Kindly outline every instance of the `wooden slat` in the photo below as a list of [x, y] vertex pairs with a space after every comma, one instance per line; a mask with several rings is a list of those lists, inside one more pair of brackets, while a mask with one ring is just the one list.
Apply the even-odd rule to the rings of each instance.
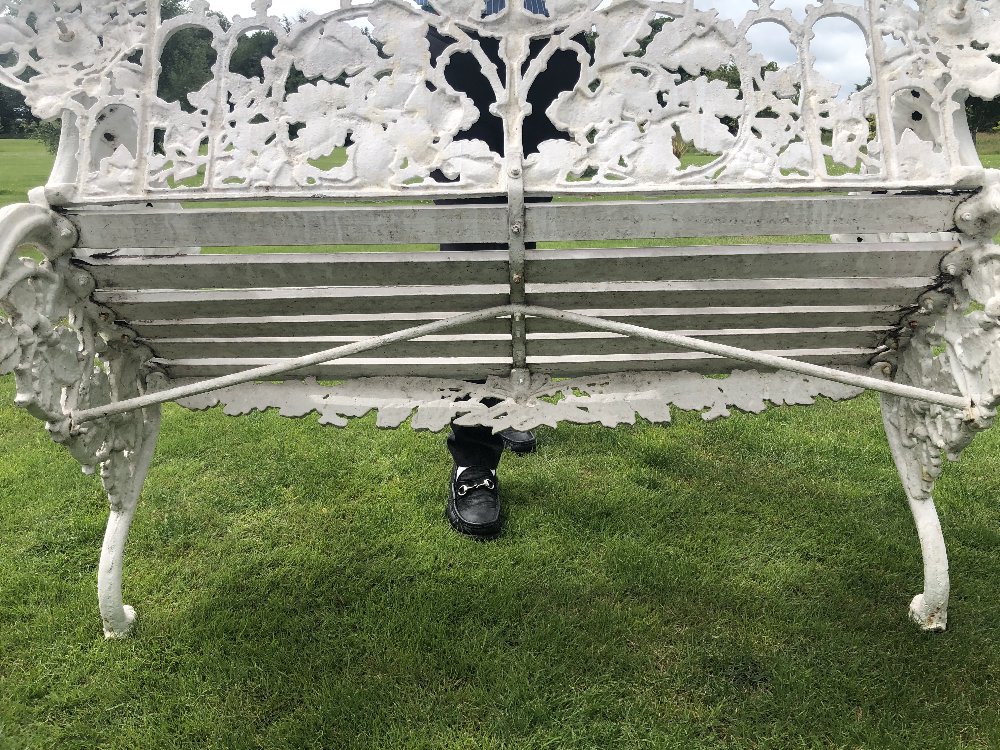
[[[399, 376], [441, 377], [471, 380], [482, 379], [490, 375], [507, 376], [510, 371], [510, 360], [505, 358], [464, 358], [392, 359], [350, 358], [327, 364], [305, 368], [286, 374], [282, 379], [299, 379], [306, 377], [334, 380], [356, 377]], [[632, 371], [671, 371], [686, 370], [705, 373], [725, 373], [735, 369], [763, 369], [732, 360], [691, 352], [684, 353], [593, 356], [572, 356], [529, 359], [529, 367], [534, 372], [560, 377]], [[170, 378], [203, 378], [228, 374], [280, 361], [273, 359], [215, 359], [151, 360], [164, 368]], [[771, 351], [770, 353], [819, 364], [850, 367], [863, 367], [874, 353], [871, 349], [804, 349]]]
[[275, 207], [186, 209], [166, 208], [119, 210], [83, 209], [70, 210], [66, 214], [79, 230], [78, 246], [82, 248], [109, 249], [124, 247], [159, 248], [199, 246], [207, 247], [335, 245], [340, 244], [393, 244], [459, 242], [505, 242], [508, 235], [507, 207], [503, 205], [407, 206], [385, 205], [334, 207]]
[[[783, 327], [806, 328], [828, 326], [880, 326], [891, 327], [899, 321], [904, 313], [899, 306], [856, 305], [852, 306], [724, 307], [682, 308], [604, 309], [580, 309], [573, 312], [659, 330], [672, 331], [685, 330], [696, 336], [705, 331], [739, 328], [778, 328]], [[540, 318], [528, 317], [526, 323], [528, 334], [591, 330], [570, 322]]]
[[[164, 339], [146, 342], [158, 357], [166, 359], [298, 357], [357, 341], [364, 337], [327, 336], [323, 337], [281, 337]], [[875, 348], [885, 337], [887, 329], [874, 327], [858, 328], [833, 328], [821, 329], [778, 329], [704, 332], [676, 331], [683, 335], [696, 335], [711, 341], [754, 350], [817, 348]], [[511, 353], [510, 334], [455, 336], [437, 335], [389, 345], [366, 353], [369, 358], [407, 358], [460, 356], [471, 357], [505, 357]], [[603, 332], [589, 332], [572, 334], [534, 334], [528, 338], [528, 355], [616, 354], [685, 351], [665, 344]]]
[[[326, 336], [322, 337], [178, 338], [146, 341], [156, 356], [166, 359], [229, 358], [287, 358], [303, 356], [361, 340], [365, 337], [347, 336]], [[511, 354], [511, 338], [509, 334], [450, 336], [440, 335], [423, 337], [410, 341], [392, 344], [365, 353], [367, 358], [407, 358], [460, 356], [469, 357], [505, 357]]]
[[[66, 212], [80, 232], [79, 247], [100, 249], [126, 247], [159, 248], [201, 246], [392, 244], [431, 242], [504, 242], [507, 237], [507, 208], [503, 205], [305, 207], [102, 210], [98, 208], [77, 208]], [[603, 240], [666, 237], [695, 237], [897, 232], [930, 232], [954, 230], [954, 210], [966, 196], [962, 194], [933, 195], [877, 195], [706, 199], [702, 200], [598, 201], [540, 203], [527, 204], [525, 238], [532, 241]]]
[[700, 279], [763, 278], [937, 276], [941, 259], [956, 247], [954, 242], [901, 243], [748, 245], [645, 248], [537, 250], [527, 252], [525, 278], [532, 283], [690, 280]]
[[[300, 379], [306, 377], [315, 377], [326, 380], [336, 380], [358, 377], [395, 376], [438, 377], [473, 380], [480, 380], [492, 375], [507, 376], [510, 372], [510, 358], [457, 358], [403, 358], [389, 359], [367, 358], [348, 358], [328, 364], [303, 368], [285, 374], [281, 379]], [[198, 378], [213, 377], [242, 371], [255, 367], [272, 364], [282, 360], [264, 358], [240, 359], [212, 358], [214, 359], [150, 360], [155, 364], [162, 366], [170, 378]]]
[[[956, 247], [951, 242], [892, 243], [710, 246], [555, 250], [528, 250], [526, 256], [528, 280], [538, 283], [740, 278], [936, 276], [941, 258]], [[98, 289], [182, 289], [402, 285], [436, 284], [445, 279], [452, 283], [505, 283], [508, 275], [506, 251], [423, 253], [407, 252], [197, 255], [149, 257], [117, 256], [89, 258], [75, 261], [95, 278]]]
[[561, 202], [527, 204], [525, 238], [530, 241], [607, 240], [677, 237], [699, 237], [901, 232], [928, 232], [951, 231], [955, 228], [954, 211], [967, 196], [959, 194], [935, 195], [871, 195], [642, 201]]
[[[148, 189], [140, 196], [127, 190], [118, 194], [76, 195], [73, 201], [58, 204], [67, 207], [105, 207], [109, 204], [134, 204], [139, 201], [148, 206], [172, 206], [179, 202], [237, 202], [241, 206], [252, 204], [264, 206], [276, 200], [295, 202], [309, 201], [420, 202], [443, 199], [468, 200], [472, 198], [496, 199], [503, 196], [500, 185], [475, 187], [425, 181], [403, 187], [340, 185], [317, 187], [271, 187], [263, 197], [253, 188], [249, 191], [242, 187], [228, 187], [224, 189], [174, 187]], [[939, 179], [911, 180], [847, 174], [819, 179], [807, 177], [783, 179], [780, 185], [766, 181], [751, 185], [741, 181], [735, 184], [722, 180], [718, 182], [688, 182], [680, 184], [644, 184], [625, 181], [596, 184], [589, 181], [579, 181], [553, 187], [544, 178], [538, 187], [528, 174], [525, 189], [525, 196], [568, 198], [591, 197], [596, 193], [606, 195], [663, 197], [673, 195], [684, 197], [700, 194], [710, 196], [721, 191], [735, 195], [773, 194], [778, 190], [787, 195], [829, 192], [840, 194], [877, 191], [919, 192], [967, 189], [970, 183], [957, 182], [947, 174], [936, 175]]]
[[507, 252], [483, 251], [479, 252], [405, 252], [278, 254], [219, 254], [151, 257], [113, 256], [82, 259], [75, 262], [94, 276], [98, 289], [115, 290], [309, 287], [314, 286], [393, 286], [471, 283], [484, 284], [507, 283]]
[[[500, 285], [471, 285], [450, 287], [329, 287], [250, 290], [136, 291], [101, 291], [94, 294], [94, 300], [111, 308], [122, 319], [148, 320], [261, 315], [328, 314], [428, 311], [441, 312], [465, 312], [508, 303], [508, 287]], [[809, 305], [859, 305], [876, 301], [885, 305], [914, 305], [920, 293], [935, 281], [929, 278], [851, 279], [773, 279], [565, 284], [528, 284], [527, 303], [561, 309], [646, 307], [665, 306], [692, 307]]]
[[[657, 330], [697, 332], [733, 328], [803, 328], [823, 326], [880, 326], [888, 328], [897, 323], [903, 314], [899, 306], [858, 305], [854, 306], [726, 307], [702, 308], [580, 309], [580, 313], [629, 323]], [[214, 337], [300, 336], [377, 336], [445, 317], [443, 313], [426, 312], [422, 313], [405, 313], [281, 316], [265, 316], [147, 320], [129, 320], [129, 326], [145, 339]], [[589, 330], [572, 323], [528, 316], [527, 323], [528, 334]], [[453, 329], [454, 334], [505, 334], [510, 332], [509, 318], [499, 318]]]
[[[286, 336], [378, 336], [447, 317], [444, 313], [425, 312], [421, 313], [385, 313], [363, 314], [240, 317], [214, 318], [197, 318], [174, 320], [132, 320], [127, 324], [142, 337], [151, 340], [163, 338]], [[452, 329], [454, 334], [501, 334], [510, 332], [509, 318], [498, 318]]]
[[465, 312], [507, 304], [509, 288], [501, 285], [467, 285], [463, 286], [363, 287], [331, 287], [249, 290], [195, 291], [108, 291], [94, 293], [94, 300], [107, 306], [124, 320], [135, 319], [192, 318], [264, 315], [371, 313], [405, 311]]
[[[555, 377], [571, 377], [619, 372], [642, 371], [675, 371], [686, 370], [709, 374], [723, 374], [736, 369], [766, 371], [766, 368], [738, 361], [695, 352], [627, 355], [540, 357], [527, 359], [529, 368], [533, 373], [543, 373]], [[839, 367], [865, 367], [876, 351], [863, 349], [802, 349], [771, 351], [767, 353], [811, 363]]]
[[569, 284], [527, 284], [527, 304], [563, 309], [667, 306], [674, 307], [767, 306], [800, 305], [858, 305], [875, 302], [887, 305], [914, 305], [919, 295], [935, 281], [931, 277], [911, 278], [775, 279], [735, 279], [653, 282], [624, 282]]
[[[874, 327], [852, 328], [827, 327], [814, 329], [778, 329], [715, 331], [706, 332], [680, 330], [674, 332], [718, 343], [758, 351], [788, 349], [836, 349], [851, 348], [874, 349], [886, 338], [887, 329]], [[527, 349], [529, 359], [535, 356], [597, 355], [689, 351], [668, 344], [603, 332], [589, 332], [572, 334], [529, 334]]]

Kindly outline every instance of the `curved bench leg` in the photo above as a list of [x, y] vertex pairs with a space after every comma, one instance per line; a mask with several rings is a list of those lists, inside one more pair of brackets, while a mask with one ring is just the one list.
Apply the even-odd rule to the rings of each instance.
[[924, 630], [933, 631], [944, 631], [947, 623], [947, 609], [950, 587], [947, 556], [944, 539], [935, 506], [931, 497], [922, 500], [909, 497], [909, 503], [916, 524], [922, 552], [924, 572], [924, 591], [913, 598], [909, 610], [910, 618]]
[[924, 590], [912, 599], [909, 612], [910, 618], [926, 631], [944, 631], [947, 623], [947, 609], [950, 586], [947, 554], [941, 526], [931, 493], [933, 479], [921, 462], [923, 447], [915, 437], [906, 433], [900, 426], [899, 400], [889, 396], [882, 396], [883, 422], [896, 467], [902, 481], [916, 526], [921, 547], [924, 573]]
[[135, 620], [135, 610], [122, 602], [122, 569], [124, 549], [140, 493], [150, 465], [159, 431], [160, 415], [158, 406], [143, 409], [142, 435], [136, 450], [115, 452], [102, 467], [102, 477], [109, 496], [110, 513], [103, 543], [98, 572], [98, 597], [105, 638], [121, 638], [128, 634]]

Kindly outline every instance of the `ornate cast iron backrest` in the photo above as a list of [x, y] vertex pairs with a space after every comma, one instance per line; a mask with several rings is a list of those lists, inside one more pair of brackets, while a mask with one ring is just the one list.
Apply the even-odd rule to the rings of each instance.
[[[808, 7], [803, 19], [762, 0], [736, 23], [692, 4], [646, 0], [547, 0], [547, 16], [510, 1], [501, 12], [483, 18], [484, 0], [434, 0], [431, 12], [410, 0], [340, 1], [340, 8], [290, 23], [268, 13], [270, 0], [256, 0], [255, 15], [224, 28], [202, 0], [186, 15], [161, 21], [155, 1], [111, 0], [23, 0], [0, 16], [0, 83], [22, 90], [37, 116], [63, 118], [63, 140], [47, 194], [53, 204], [163, 199], [273, 196], [357, 198], [506, 193], [509, 173], [522, 178], [530, 193], [690, 191], [699, 189], [920, 187], [979, 186], [983, 173], [965, 122], [963, 103], [969, 94], [991, 99], [1000, 92], [1000, 0], [866, 0], [861, 4], [824, 0]], [[865, 39], [872, 83], [845, 96], [819, 73], [810, 47], [820, 22], [833, 16], [854, 22]], [[161, 53], [171, 37], [188, 29], [206, 29], [216, 53], [211, 79], [181, 101], [166, 102], [156, 94]], [[554, 136], [523, 155], [520, 140], [530, 91], [556, 53], [575, 56], [574, 72], [544, 109]], [[272, 54], [262, 61], [263, 79], [232, 72], [230, 63], [240, 37], [267, 30], [278, 38]], [[777, 67], [752, 50], [747, 33], [763, 22], [780, 31], [797, 50], [797, 61]], [[489, 116], [449, 82], [449, 66], [478, 66], [494, 97]], [[462, 137], [478, 118], [497, 117], [504, 156], [481, 139]], [[671, 147], [679, 138], [704, 154], [697, 165], [681, 163]], [[431, 38], [445, 41], [444, 51], [432, 53]]]

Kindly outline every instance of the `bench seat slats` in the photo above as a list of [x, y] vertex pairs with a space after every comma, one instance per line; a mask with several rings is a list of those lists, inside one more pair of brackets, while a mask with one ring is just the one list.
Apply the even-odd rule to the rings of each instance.
[[[145, 339], [211, 337], [279, 336], [322, 336], [331, 335], [354, 336], [375, 336], [394, 332], [446, 317], [440, 313], [427, 312], [421, 313], [352, 314], [326, 315], [237, 316], [222, 318], [197, 318], [129, 321], [128, 326]], [[456, 334], [510, 334], [510, 319], [500, 318], [462, 326], [451, 330]]]
[[[331, 363], [303, 368], [287, 374], [281, 379], [300, 379], [306, 377], [334, 380], [357, 377], [401, 376], [440, 377], [462, 379], [480, 379], [489, 375], [508, 376], [510, 371], [510, 358], [357, 358], [351, 357]], [[565, 377], [621, 371], [670, 371], [687, 370], [706, 373], [728, 372], [734, 369], [760, 369], [737, 361], [695, 352], [625, 355], [581, 356], [574, 355], [530, 358], [528, 363], [533, 372]], [[152, 360], [165, 369], [168, 376], [174, 378], [198, 378], [219, 376], [279, 362], [281, 358], [206, 358], [198, 359]], [[864, 367], [874, 354], [875, 350], [855, 348], [807, 349], [773, 350], [769, 353], [824, 365], [852, 367]]]
[[[129, 247], [160, 248], [200, 246], [215, 247], [466, 242], [505, 242], [508, 235], [508, 214], [506, 205], [411, 206], [381, 205], [373, 222], [371, 206], [215, 208], [72, 209], [66, 214], [79, 230], [79, 247], [97, 249]], [[524, 237], [529, 241], [604, 240], [679, 237], [702, 237], [897, 232], [941, 232], [955, 229], [954, 211], [966, 195], [957, 193], [924, 195], [850, 195], [626, 201], [582, 201], [527, 204]]]
[[[324, 336], [320, 337], [242, 337], [216, 338], [184, 338], [162, 339], [146, 342], [158, 357], [169, 359], [191, 359], [203, 357], [299, 357], [355, 342], [365, 337]], [[511, 353], [511, 334], [492, 334], [457, 336], [429, 336], [409, 341], [391, 344], [365, 353], [368, 358], [377, 357], [506, 357]]]
[[[707, 246], [556, 250], [527, 250], [526, 255], [526, 278], [535, 283], [682, 280], [727, 278], [856, 277], [937, 276], [941, 258], [956, 247], [954, 242], [893, 243]], [[94, 276], [99, 289], [118, 290], [305, 287], [310, 286], [377, 286], [433, 285], [443, 281], [488, 284], [506, 283], [508, 276], [506, 251], [471, 252], [353, 253], [190, 255], [163, 257], [126, 256], [83, 259], [77, 262]]]
[[[764, 372], [766, 368], [734, 360], [696, 352], [682, 352], [668, 354], [585, 356], [547, 357], [527, 360], [533, 372], [544, 373], [554, 377], [574, 377], [620, 371], [676, 371], [685, 370], [707, 374], [718, 374], [732, 371], [753, 369]], [[835, 367], [866, 367], [875, 353], [871, 350], [846, 348], [842, 349], [818, 349], [772, 350], [767, 353], [811, 363]]]
[[[301, 379], [305, 377], [316, 377], [322, 379], [337, 380], [357, 377], [394, 376], [437, 377], [476, 380], [492, 375], [507, 376], [510, 372], [510, 357], [392, 358], [351, 357], [327, 364], [302, 368], [286, 374], [279, 379]], [[164, 368], [170, 378], [207, 378], [239, 372], [252, 368], [280, 362], [282, 358], [206, 358], [202, 359], [151, 360]]]
[[[858, 305], [854, 306], [819, 306], [613, 309], [580, 309], [579, 313], [621, 321], [657, 330], [698, 332], [731, 328], [806, 328], [820, 326], [879, 326], [887, 329], [897, 323], [903, 313], [899, 306]], [[409, 313], [278, 316], [144, 320], [131, 320], [128, 325], [144, 339], [216, 337], [294, 336], [377, 336], [446, 317], [441, 312]], [[528, 316], [526, 323], [529, 334], [590, 330], [569, 322]], [[499, 318], [452, 329], [452, 334], [502, 334], [511, 332], [509, 318]]]
[[264, 315], [367, 313], [417, 311], [466, 312], [507, 304], [509, 300], [509, 288], [505, 285], [493, 285], [385, 287], [327, 287], [248, 290], [96, 292], [93, 299], [109, 307], [124, 319], [138, 319]]
[[[624, 322], [656, 330], [673, 331], [686, 331], [695, 336], [708, 331], [738, 328], [809, 328], [829, 326], [855, 327], [862, 326], [876, 326], [888, 329], [895, 325], [903, 314], [899, 306], [855, 305], [848, 306], [725, 307], [681, 308], [599, 309], [582, 309], [574, 311], [581, 314]], [[528, 317], [525, 323], [529, 334], [592, 330], [567, 321]]]
[[[768, 329], [748, 331], [674, 331], [679, 334], [700, 338], [716, 343], [739, 347], [755, 351], [783, 349], [834, 348], [858, 348], [871, 349], [876, 347], [886, 338], [886, 330], [875, 327], [853, 328], [801, 329]], [[591, 332], [586, 334], [528, 334], [527, 353], [529, 360], [537, 356], [593, 355], [689, 351], [658, 342], [606, 333]]]
[[[326, 336], [322, 337], [254, 337], [163, 339], [147, 342], [157, 356], [166, 359], [195, 359], [205, 357], [299, 357], [357, 341], [363, 337]], [[755, 350], [818, 348], [874, 348], [885, 337], [886, 329], [877, 327], [796, 329], [771, 329], [703, 332], [697, 335], [715, 342]], [[529, 334], [527, 356], [532, 357], [537, 349], [539, 354], [564, 355], [644, 353], [686, 351], [666, 344], [604, 332]], [[485, 336], [474, 335], [456, 336], [437, 335], [389, 345], [365, 353], [367, 358], [446, 357], [504, 357], [512, 351], [510, 333]], [[692, 335], [698, 332], [677, 331], [682, 334]]]
[[[468, 285], [464, 286], [363, 287], [331, 287], [249, 290], [134, 291], [98, 291], [93, 298], [126, 320], [179, 319], [190, 317], [217, 317], [263, 315], [369, 313], [414, 311], [461, 312], [508, 304], [506, 285]], [[876, 300], [885, 305], [913, 305], [922, 290], [934, 284], [931, 277], [908, 278], [766, 279], [570, 284], [528, 284], [527, 303], [564, 309], [634, 306], [670, 306], [689, 307], [809, 305], [860, 305]]]
[[526, 278], [532, 283], [569, 283], [619, 281], [648, 281], [753, 278], [760, 279], [770, 278], [935, 276], [940, 273], [940, 260], [957, 246], [953, 242], [908, 243], [818, 244], [783, 244], [563, 250], [536, 250], [526, 252]]
[[77, 209], [66, 213], [79, 230], [78, 246], [82, 248], [109, 249], [128, 247], [146, 248], [272, 246], [306, 246], [348, 244], [373, 245], [454, 242], [505, 242], [508, 235], [508, 214], [506, 205], [411, 206], [384, 204], [374, 209], [370, 206], [211, 208], [191, 209]]
[[528, 284], [526, 297], [529, 304], [562, 309], [575, 309], [587, 307], [660, 306], [708, 307], [729, 306], [747, 307], [757, 305], [777, 306], [788, 305], [858, 305], [877, 300], [884, 304], [904, 306], [914, 304], [921, 291], [933, 284], [934, 279], [925, 277], [910, 278], [774, 279], [731, 279], [663, 282], [623, 282], [571, 284]]
[[699, 237], [911, 232], [946, 232], [955, 229], [954, 213], [964, 195], [859, 195], [846, 196], [713, 199], [709, 200], [570, 202], [526, 205], [526, 237], [530, 241], [582, 241], [636, 239], [655, 237]]
[[396, 252], [280, 254], [216, 254], [157, 257], [130, 256], [81, 259], [76, 262], [93, 275], [100, 289], [170, 289], [267, 288], [323, 286], [387, 286], [436, 285], [445, 280], [452, 282], [463, 280], [480, 284], [502, 284], [508, 282], [507, 252], [484, 251], [480, 252]]

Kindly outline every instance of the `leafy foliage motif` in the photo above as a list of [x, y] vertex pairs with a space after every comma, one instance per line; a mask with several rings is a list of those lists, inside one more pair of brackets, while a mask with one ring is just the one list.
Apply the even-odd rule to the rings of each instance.
[[[155, 196], [251, 196], [266, 188], [269, 195], [392, 196], [404, 193], [431, 196], [473, 187], [482, 192], [506, 191], [504, 158], [486, 143], [463, 135], [480, 117], [500, 117], [510, 140], [526, 117], [527, 93], [556, 53], [573, 53], [580, 64], [578, 80], [570, 80], [543, 114], [562, 137], [543, 141], [522, 165], [526, 189], [551, 192], [705, 187], [741, 188], [771, 181], [807, 187], [885, 185], [911, 187], [974, 183], [982, 169], [956, 125], [968, 96], [991, 98], [1000, 93], [996, 0], [968, 0], [963, 9], [926, 0], [913, 4], [869, 0], [866, 6], [823, 0], [800, 18], [762, 1], [738, 20], [723, 18], [717, 12], [648, 0], [551, 0], [547, 17], [510, 2], [502, 12], [484, 17], [480, 2], [437, 0], [429, 12], [406, 0], [341, 3], [338, 9], [290, 20], [268, 15], [268, 2], [255, 2], [255, 16], [227, 21], [200, 2], [164, 1], [159, 27], [148, 30], [142, 2], [24, 0], [0, 20], [0, 81], [21, 90], [39, 116], [72, 115], [68, 149], [76, 149], [76, 174], [59, 176], [70, 200]], [[848, 93], [819, 75], [810, 49], [820, 23], [831, 18], [848, 19], [869, 42], [874, 83]], [[787, 33], [797, 59], [778, 65], [755, 52], [747, 35], [762, 23]], [[490, 112], [480, 112], [467, 92], [456, 89], [449, 67], [477, 65], [494, 94]], [[142, 82], [150, 60], [164, 64], [155, 93]], [[104, 118], [111, 109], [123, 120], [112, 130]], [[445, 51], [432, 50], [431, 37], [446, 40]], [[694, 163], [678, 158], [685, 151], [697, 153]]]
[[334, 386], [322, 386], [312, 380], [295, 383], [255, 383], [229, 387], [179, 401], [185, 407], [197, 410], [223, 405], [226, 415], [240, 415], [276, 407], [283, 416], [300, 417], [316, 412], [322, 424], [345, 426], [348, 420], [375, 411], [378, 427], [397, 427], [408, 419], [413, 428], [440, 431], [450, 424], [487, 425], [498, 431], [508, 428], [533, 429], [540, 425], [556, 426], [560, 421], [611, 427], [635, 423], [636, 417], [658, 423], [670, 423], [672, 408], [700, 411], [706, 421], [728, 416], [731, 407], [759, 414], [771, 404], [812, 404], [818, 396], [841, 400], [859, 396], [861, 389], [788, 373], [762, 373], [751, 371], [734, 371], [723, 381], [692, 372], [660, 373], [625, 373], [552, 382], [547, 376], [533, 375], [526, 394], [513, 392], [509, 379], [491, 378], [484, 384], [406, 377], [360, 378]]
[[[149, 350], [134, 343], [126, 331], [109, 322], [110, 315], [88, 299], [94, 283], [88, 275], [73, 268], [66, 254], [66, 239], [73, 234], [63, 232], [62, 241], [28, 235], [23, 240], [42, 247], [49, 259], [41, 263], [11, 254], [0, 261], [0, 375], [14, 373], [16, 388], [16, 404], [44, 422], [54, 441], [62, 443], [89, 473], [100, 465], [105, 486], [112, 495], [127, 478], [133, 464], [124, 457], [141, 442], [144, 418], [141, 410], [126, 416], [100, 419], [81, 429], [71, 424], [70, 412], [141, 394], [145, 387]], [[10, 207], [0, 213], [0, 221], [6, 221], [16, 234], [19, 219], [39, 214], [45, 210], [24, 204]], [[58, 230], [61, 221], [52, 214], [53, 228]], [[16, 240], [6, 246], [17, 247]]]

